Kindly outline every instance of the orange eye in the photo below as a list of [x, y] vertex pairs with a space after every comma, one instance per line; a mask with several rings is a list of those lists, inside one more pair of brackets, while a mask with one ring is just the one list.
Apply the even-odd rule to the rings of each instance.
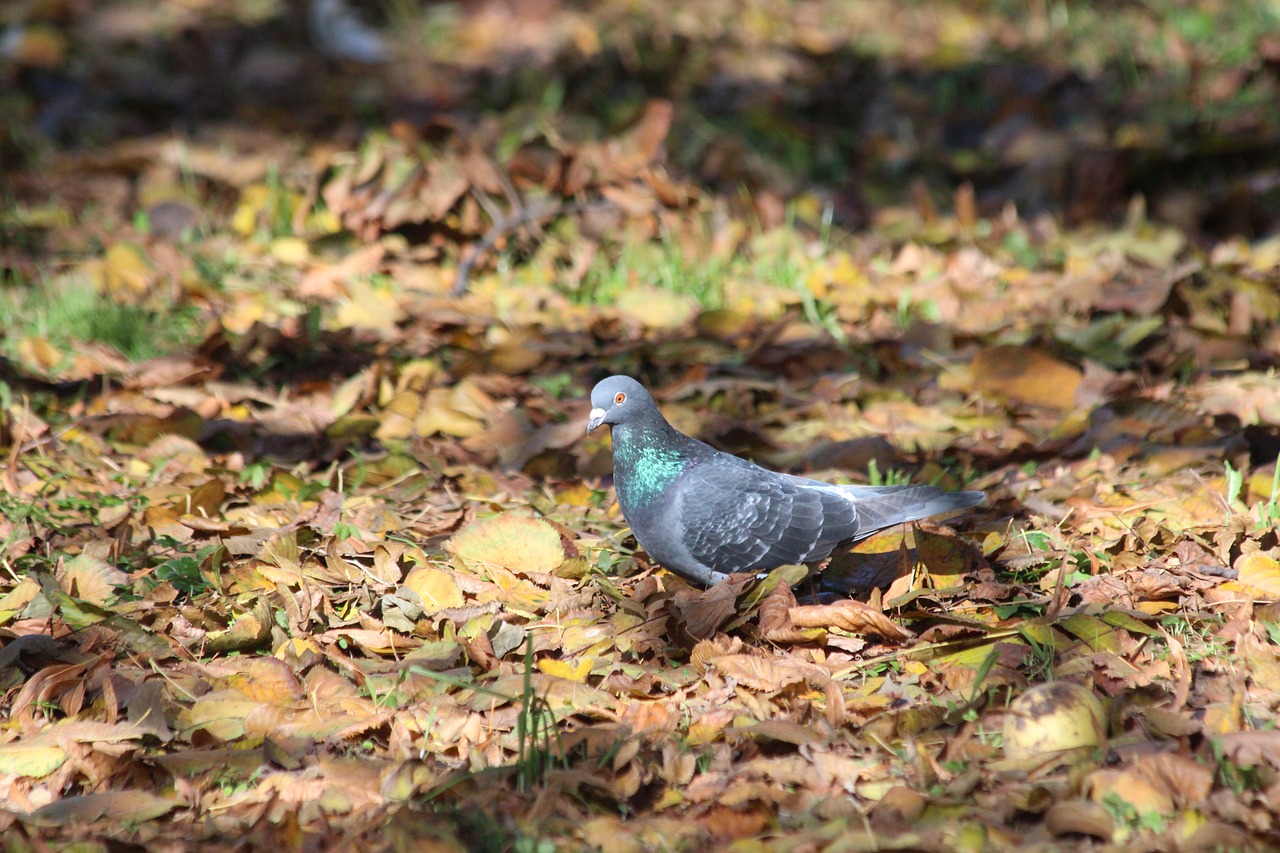
[[622, 392], [618, 392], [615, 396], [615, 404], [623, 403], [626, 399], [626, 394]]

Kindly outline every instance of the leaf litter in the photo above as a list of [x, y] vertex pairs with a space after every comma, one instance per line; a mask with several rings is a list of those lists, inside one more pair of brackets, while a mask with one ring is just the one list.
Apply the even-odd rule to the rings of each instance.
[[[1103, 200], [1077, 196], [1063, 222], [981, 207], [966, 183], [940, 208], [927, 187], [879, 207], [858, 233], [824, 227], [821, 199], [761, 179], [766, 169], [718, 136], [691, 163], [679, 101], [648, 97], [615, 130], [568, 134], [568, 116], [510, 112], [386, 127], [306, 145], [268, 132], [146, 137], [52, 157], [56, 168], [21, 176], [53, 206], [5, 213], [26, 242], [4, 269], [46, 274], [61, 290], [128, 307], [143, 330], [177, 304], [192, 318], [157, 354], [70, 322], [5, 333], [0, 600], [0, 829], [22, 849], [77, 842], [171, 848], [314, 846], [324, 849], [507, 849], [530, 840], [588, 849], [739, 849], [1268, 848], [1277, 831], [1280, 547], [1277, 542], [1276, 239], [1209, 239], [1155, 222], [1137, 202], [1119, 227], [1094, 222]], [[848, 595], [817, 597], [798, 567], [694, 590], [635, 550], [611, 494], [607, 438], [584, 438], [585, 390], [604, 372], [644, 373], [674, 424], [778, 468], [843, 480], [902, 478], [987, 491], [984, 510], [868, 539], [824, 569]], [[710, 62], [723, 73], [779, 74], [777, 37], [824, 56], [829, 36], [805, 5], [781, 37], [725, 12], [730, 44]], [[596, 25], [625, 36], [634, 22], [620, 9], [600, 20], [563, 10], [539, 18], [546, 41], [590, 53]], [[958, 13], [895, 49], [923, 56], [982, 26]], [[464, 65], [497, 46], [489, 12], [475, 12], [449, 58]], [[151, 19], [125, 2], [88, 25], [108, 42]], [[81, 202], [117, 203], [131, 183], [146, 215], [91, 221]], [[1004, 126], [1010, 156], [1078, 131]], [[38, 35], [14, 62], [60, 65], [67, 45]], [[686, 39], [722, 11], [706, 7], [669, 22]], [[51, 222], [57, 255], [39, 250]], [[773, 216], [787, 191], [794, 217]]]

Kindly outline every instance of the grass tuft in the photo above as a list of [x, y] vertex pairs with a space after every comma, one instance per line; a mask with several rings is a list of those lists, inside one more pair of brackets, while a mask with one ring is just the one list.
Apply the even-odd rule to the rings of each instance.
[[60, 350], [70, 352], [77, 344], [98, 343], [108, 345], [130, 360], [140, 361], [188, 347], [193, 344], [196, 331], [196, 310], [191, 306], [177, 307], [164, 312], [115, 301], [100, 293], [91, 285], [83, 281], [65, 280], [59, 283], [28, 288], [10, 287], [0, 290], [0, 327], [5, 330], [6, 343], [29, 337], [43, 338]]

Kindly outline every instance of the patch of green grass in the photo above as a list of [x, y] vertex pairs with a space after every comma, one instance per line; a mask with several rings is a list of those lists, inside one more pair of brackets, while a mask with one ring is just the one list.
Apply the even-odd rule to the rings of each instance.
[[546, 699], [536, 693], [532, 680], [532, 674], [535, 667], [533, 655], [533, 638], [530, 634], [527, 639], [523, 686], [516, 729], [518, 749], [518, 755], [515, 763], [517, 790], [527, 794], [542, 786], [548, 771], [568, 766], [555, 715]]
[[196, 330], [195, 308], [179, 307], [163, 312], [117, 302], [100, 293], [87, 282], [67, 280], [54, 284], [46, 284], [28, 288], [8, 287], [0, 290], [0, 328], [4, 328], [6, 347], [16, 340], [27, 337], [43, 338], [60, 351], [70, 354], [78, 344], [99, 343], [110, 346], [130, 360], [140, 361], [180, 349], [193, 343]]
[[874, 458], [868, 461], [867, 471], [869, 486], [882, 486], [905, 485], [910, 484], [911, 480], [910, 476], [907, 472], [894, 468], [881, 472]]
[[[104, 509], [116, 507], [127, 502], [125, 498], [97, 493], [66, 493], [59, 490], [65, 477], [54, 475], [48, 478], [39, 494], [31, 495], [0, 492], [0, 517], [12, 523], [10, 538], [0, 542], [0, 552], [29, 525], [34, 528], [68, 533], [83, 525], [96, 525], [100, 523], [100, 514]], [[144, 507], [147, 499], [140, 497], [132, 500]]]
[[729, 271], [725, 264], [713, 258], [689, 257], [678, 241], [665, 234], [659, 240], [651, 242], [625, 241], [615, 257], [601, 257], [586, 273], [579, 288], [569, 294], [581, 304], [609, 304], [628, 290], [638, 286], [650, 286], [691, 298], [704, 309], [718, 308], [722, 303], [724, 295], [724, 280]]
[[[1277, 457], [1276, 464], [1268, 499], [1255, 504], [1250, 510], [1256, 517], [1255, 526], [1258, 531], [1271, 530], [1280, 525], [1280, 457]], [[1244, 483], [1244, 470], [1235, 470], [1228, 460], [1225, 464], [1227, 488], [1226, 496], [1228, 505], [1235, 507], [1240, 500]]]
[[704, 310], [718, 309], [726, 303], [726, 282], [754, 283], [793, 291], [798, 295], [804, 319], [841, 342], [848, 340], [832, 302], [816, 297], [805, 279], [819, 258], [825, 257], [830, 246], [830, 211], [825, 211], [816, 251], [813, 240], [796, 227], [793, 209], [789, 209], [786, 222], [780, 228], [757, 232], [730, 258], [719, 257], [711, 250], [709, 237], [699, 242], [707, 250], [690, 252], [689, 244], [665, 233], [654, 241], [622, 240], [613, 253], [601, 253], [577, 287], [569, 289], [569, 296], [580, 304], [595, 305], [610, 304], [630, 289], [645, 285], [689, 298]]
[[1230, 645], [1214, 630], [1222, 627], [1221, 617], [1202, 615], [1192, 617], [1180, 614], [1169, 614], [1160, 619], [1160, 624], [1170, 636], [1179, 641], [1189, 662], [1193, 664], [1206, 659], [1222, 662], [1230, 661], [1232, 657]]

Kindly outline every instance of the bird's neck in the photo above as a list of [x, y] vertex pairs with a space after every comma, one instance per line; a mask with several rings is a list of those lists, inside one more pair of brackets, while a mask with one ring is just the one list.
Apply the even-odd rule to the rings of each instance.
[[624, 513], [647, 508], [661, 495], [668, 486], [686, 470], [690, 459], [686, 446], [691, 441], [672, 427], [664, 420], [658, 418], [614, 427], [612, 437], [615, 483], [619, 501]]

